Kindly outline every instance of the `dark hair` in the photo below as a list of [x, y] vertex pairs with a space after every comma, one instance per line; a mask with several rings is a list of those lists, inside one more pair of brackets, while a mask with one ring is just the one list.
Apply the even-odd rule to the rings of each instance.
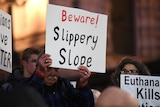
[[125, 56], [127, 57], [123, 57], [120, 62], [116, 69], [115, 68], [115, 73], [113, 74], [113, 78], [118, 86], [119, 84], [119, 82], [121, 71], [123, 68], [125, 64], [133, 64], [138, 70], [138, 74], [141, 75], [151, 75], [150, 70], [149, 71], [148, 67], [135, 57]]
[[[30, 48], [27, 48], [22, 52], [21, 57], [21, 62], [23, 60], [28, 61], [28, 59], [32, 56], [30, 55], [37, 54], [38, 55], [40, 51], [37, 49], [33, 47], [28, 47]], [[23, 65], [20, 66], [23, 68]]]
[[36, 66], [40, 65], [39, 64], [39, 60], [42, 55], [45, 54], [45, 49], [42, 49], [39, 54], [37, 59]]
[[22, 52], [21, 56], [21, 60], [23, 60], [28, 61], [28, 60], [32, 54], [37, 54], [38, 55], [39, 54], [39, 50], [33, 47], [29, 47], [31, 48], [27, 48]]

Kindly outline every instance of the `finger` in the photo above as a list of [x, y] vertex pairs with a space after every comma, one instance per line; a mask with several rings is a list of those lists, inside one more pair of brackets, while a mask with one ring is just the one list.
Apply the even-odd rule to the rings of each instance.
[[83, 70], [79, 70], [79, 72], [82, 78], [86, 78], [90, 77], [90, 73], [87, 72]]
[[46, 66], [51, 64], [52, 63], [52, 59], [51, 59], [49, 54], [45, 54], [44, 55], [43, 54], [39, 60], [40, 64], [41, 62], [41, 65]]
[[41, 59], [45, 59], [46, 58], [51, 56], [48, 54], [43, 54], [41, 57]]
[[82, 70], [79, 70], [79, 73], [82, 75], [87, 75], [88, 73]]
[[91, 73], [88, 69], [87, 67], [83, 66], [79, 66], [79, 68], [78, 68], [80, 72], [81, 72], [85, 75], [91, 75]]
[[44, 63], [51, 63], [52, 61], [52, 59], [48, 57], [48, 59], [47, 57], [44, 61]]

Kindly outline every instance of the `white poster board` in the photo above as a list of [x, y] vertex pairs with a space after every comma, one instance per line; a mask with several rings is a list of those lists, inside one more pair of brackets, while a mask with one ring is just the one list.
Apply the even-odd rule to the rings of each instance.
[[133, 95], [137, 98], [140, 104], [140, 107], [160, 107], [160, 77], [158, 76], [150, 76], [134, 75], [127, 75], [121, 74], [120, 80], [121, 80], [120, 84], [121, 83], [120, 87]]
[[11, 73], [12, 71], [12, 37], [11, 33], [12, 35], [11, 31], [12, 33], [11, 16], [9, 14], [4, 12], [5, 11], [0, 10], [0, 69], [2, 69], [3, 70]]
[[61, 6], [54, 5], [52, 4], [48, 4], [47, 8], [46, 35], [45, 52], [50, 54], [53, 61], [52, 67], [71, 69], [77, 70], [79, 66], [79, 65], [83, 65], [87, 67], [91, 71], [96, 72], [100, 72], [104, 73], [106, 70], [106, 61], [107, 29], [107, 24], [108, 16], [103, 14], [95, 13], [80, 9]]

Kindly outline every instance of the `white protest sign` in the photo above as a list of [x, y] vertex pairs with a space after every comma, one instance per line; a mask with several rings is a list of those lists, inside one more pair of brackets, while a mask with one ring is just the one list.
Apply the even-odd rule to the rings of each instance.
[[5, 11], [0, 10], [0, 69], [2, 69], [3, 70], [11, 73], [12, 71], [12, 36], [11, 33], [12, 35], [11, 31], [12, 33], [11, 29], [12, 30], [11, 26], [12, 28], [11, 23], [11, 16], [7, 13], [3, 12]]
[[80, 9], [67, 7], [48, 4], [47, 10], [46, 33], [45, 53], [49, 53], [50, 54], [53, 61], [52, 67], [64, 68], [77, 70], [79, 65], [83, 65], [87, 67], [91, 71], [104, 73], [106, 70], [106, 44], [107, 38], [107, 22], [108, 18], [107, 15], [106, 15], [95, 13]]
[[136, 97], [139, 102], [140, 106], [141, 107], [160, 107], [160, 77], [156, 76], [151, 76], [135, 75], [127, 75], [121, 74], [120, 80], [121, 82], [119, 83], [121, 83], [120, 87], [130, 93]]

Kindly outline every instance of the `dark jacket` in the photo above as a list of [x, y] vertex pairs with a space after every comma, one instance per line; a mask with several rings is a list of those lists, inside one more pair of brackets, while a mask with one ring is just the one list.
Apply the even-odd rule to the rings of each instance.
[[91, 90], [88, 86], [86, 87], [80, 87], [74, 88], [70, 81], [60, 77], [58, 77], [58, 80], [54, 85], [50, 86], [46, 86], [44, 83], [44, 79], [39, 77], [38, 75], [34, 74], [33, 79], [32, 77], [31, 81], [26, 84], [26, 81], [23, 85], [22, 83], [21, 86], [30, 86], [35, 88], [42, 96], [48, 105], [50, 107], [94, 107], [94, 99], [93, 94]]
[[7, 82], [2, 85], [3, 91], [10, 91], [10, 90], [19, 86], [19, 83], [20, 85], [22, 81], [31, 81], [29, 80], [33, 77], [28, 78], [24, 78], [23, 74], [23, 70], [19, 67], [17, 67], [13, 69], [11, 74], [9, 76], [7, 80]]

